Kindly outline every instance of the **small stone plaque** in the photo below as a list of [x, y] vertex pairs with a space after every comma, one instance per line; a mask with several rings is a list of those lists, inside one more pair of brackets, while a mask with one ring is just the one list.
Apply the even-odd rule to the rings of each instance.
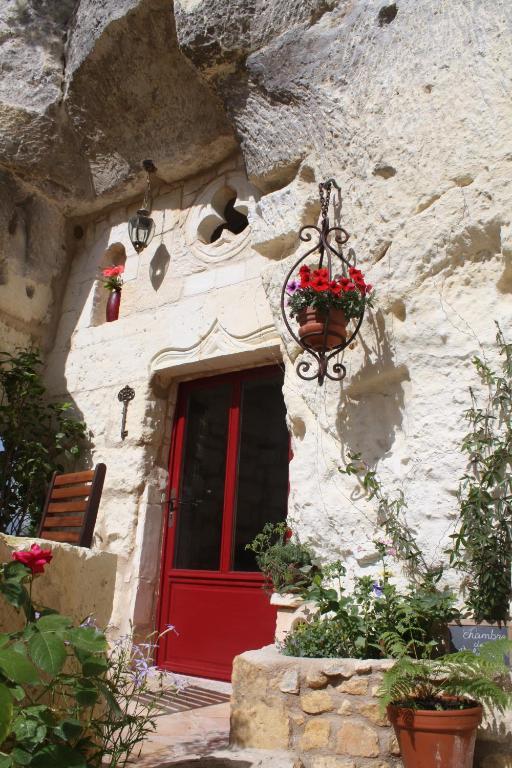
[[501, 627], [479, 624], [468, 624], [464, 625], [449, 625], [450, 642], [451, 650], [454, 651], [469, 650], [478, 655], [480, 646], [487, 642], [508, 637], [508, 631], [507, 627]]

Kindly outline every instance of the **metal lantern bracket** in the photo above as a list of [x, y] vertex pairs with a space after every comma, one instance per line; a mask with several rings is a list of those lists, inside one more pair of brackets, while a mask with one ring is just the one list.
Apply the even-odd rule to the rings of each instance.
[[[315, 349], [307, 344], [307, 335], [301, 339], [292, 325], [286, 311], [287, 287], [289, 280], [298, 270], [300, 264], [306, 262], [314, 253], [318, 253], [318, 268], [327, 267], [329, 281], [333, 280], [333, 257], [339, 260], [340, 271], [346, 276], [349, 268], [355, 266], [355, 259], [349, 251], [349, 259], [343, 253], [343, 247], [351, 235], [341, 226], [330, 227], [328, 213], [332, 187], [341, 192], [341, 189], [333, 178], [319, 184], [319, 192], [321, 211], [321, 221], [319, 226], [311, 224], [303, 226], [299, 232], [299, 237], [302, 242], [311, 242], [314, 237], [318, 238], [316, 244], [297, 259], [286, 275], [281, 294], [281, 311], [284, 322], [291, 336], [302, 349], [316, 360], [316, 371], [309, 373], [313, 363], [308, 360], [300, 360], [296, 368], [297, 374], [304, 380], [318, 379], [318, 384], [322, 385], [326, 377], [334, 381], [341, 381], [347, 375], [346, 367], [339, 361], [330, 364], [335, 357], [353, 342], [360, 329], [364, 317], [365, 307], [364, 303], [361, 312], [355, 319], [355, 327], [350, 336], [334, 347], [327, 347], [330, 317], [328, 312], [323, 334], [323, 343], [320, 349]], [[340, 248], [335, 248], [332, 243], [333, 239]]]
[[152, 160], [147, 159], [143, 161], [142, 165], [146, 174], [146, 182], [142, 206], [135, 215], [131, 217], [128, 223], [128, 230], [130, 239], [135, 250], [138, 254], [150, 243], [154, 235], [155, 229], [155, 222], [150, 216], [152, 208], [151, 175], [155, 173], [157, 169]]

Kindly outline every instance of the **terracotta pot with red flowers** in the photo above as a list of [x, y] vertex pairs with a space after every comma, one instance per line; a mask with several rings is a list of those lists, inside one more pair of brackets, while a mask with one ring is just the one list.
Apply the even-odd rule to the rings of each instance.
[[298, 334], [304, 345], [316, 350], [332, 350], [345, 344], [348, 335], [347, 324], [353, 318], [361, 316], [365, 306], [371, 306], [373, 286], [365, 282], [363, 273], [354, 267], [348, 268], [348, 275], [339, 275], [330, 280], [327, 268], [314, 269], [307, 265], [300, 267], [298, 279], [289, 281], [286, 290], [289, 297], [288, 302], [291, 317], [296, 317], [299, 325]]
[[119, 312], [121, 297], [121, 290], [123, 282], [121, 275], [124, 273], [124, 266], [120, 265], [113, 265], [110, 267], [104, 268], [101, 272], [104, 279], [103, 283], [104, 287], [110, 291], [106, 306], [106, 321], [111, 322], [117, 320], [119, 316]]

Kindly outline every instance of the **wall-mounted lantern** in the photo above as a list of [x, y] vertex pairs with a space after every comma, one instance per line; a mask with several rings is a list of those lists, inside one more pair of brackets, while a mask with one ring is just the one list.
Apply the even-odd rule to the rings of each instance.
[[152, 239], [155, 231], [155, 222], [150, 216], [152, 207], [151, 184], [151, 174], [156, 172], [156, 168], [151, 160], [144, 160], [142, 164], [146, 174], [146, 187], [142, 206], [135, 215], [130, 218], [128, 224], [128, 230], [130, 239], [136, 252], [140, 253], [144, 248], [148, 246]]
[[[305, 225], [299, 232], [300, 240], [307, 243], [318, 237], [317, 243], [297, 260], [287, 274], [281, 293], [281, 311], [285, 325], [293, 338], [305, 352], [314, 358], [316, 365], [313, 373], [309, 373], [313, 362], [302, 358], [296, 366], [297, 374], [304, 380], [318, 379], [319, 386], [323, 384], [325, 377], [335, 381], [341, 381], [346, 375], [346, 367], [339, 360], [329, 365], [330, 361], [352, 343], [360, 328], [366, 307], [372, 304], [372, 286], [366, 283], [362, 272], [356, 268], [353, 256], [345, 257], [342, 248], [349, 238], [348, 232], [340, 226], [329, 227], [328, 211], [332, 187], [340, 190], [334, 179], [319, 184], [321, 215], [321, 226]], [[340, 249], [332, 246], [333, 239]], [[336, 259], [333, 266], [333, 255]]]

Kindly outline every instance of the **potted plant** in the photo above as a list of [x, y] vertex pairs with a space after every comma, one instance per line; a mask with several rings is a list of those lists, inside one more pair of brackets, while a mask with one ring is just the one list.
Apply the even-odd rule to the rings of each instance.
[[305, 264], [300, 268], [298, 279], [289, 281], [286, 290], [289, 296], [288, 302], [291, 317], [296, 317], [299, 324], [299, 336], [304, 344], [314, 349], [332, 349], [344, 343], [347, 338], [347, 324], [351, 318], [360, 317], [365, 305], [372, 306], [372, 285], [366, 283], [362, 272], [354, 267], [348, 268], [348, 276], [342, 275], [330, 280], [327, 268], [314, 269]]
[[123, 282], [122, 277], [124, 270], [124, 265], [114, 265], [104, 268], [101, 272], [104, 279], [103, 284], [106, 289], [110, 291], [106, 307], [106, 321], [111, 322], [118, 319], [121, 296], [121, 290]]
[[257, 565], [265, 577], [265, 587], [271, 592], [276, 592], [282, 594], [301, 594], [311, 585], [315, 574], [319, 572], [318, 568], [313, 562], [311, 550], [299, 542], [285, 522], [279, 523], [266, 523], [263, 529], [245, 549], [254, 552]]
[[297, 622], [302, 621], [305, 615], [309, 614], [309, 604], [305, 603], [304, 595], [311, 586], [315, 577], [320, 571], [313, 561], [313, 555], [307, 546], [303, 545], [287, 526], [286, 522], [266, 523], [263, 529], [246, 548], [254, 553], [257, 565], [265, 578], [264, 587], [271, 595], [270, 602], [276, 609], [276, 624], [275, 639], [277, 643], [282, 643]]
[[419, 660], [404, 656], [390, 669], [384, 673], [381, 689], [381, 702], [395, 730], [405, 768], [472, 768], [476, 731], [482, 719], [484, 706], [503, 711], [512, 703], [509, 672], [505, 662], [506, 654], [512, 650], [512, 641], [501, 639], [481, 645], [479, 655], [466, 651], [445, 655], [436, 659]]

